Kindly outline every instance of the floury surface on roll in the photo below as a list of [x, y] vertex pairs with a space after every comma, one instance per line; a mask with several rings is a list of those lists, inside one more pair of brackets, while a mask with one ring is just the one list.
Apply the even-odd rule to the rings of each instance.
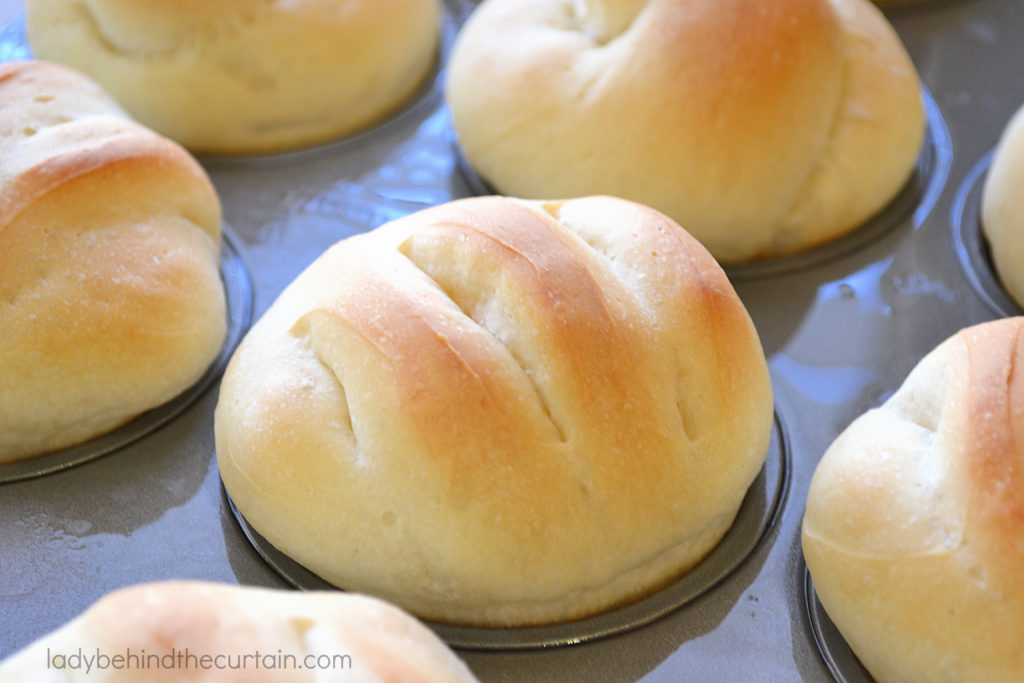
[[523, 197], [615, 195], [643, 203], [668, 214], [705, 245], [720, 262], [739, 262], [791, 253], [825, 242], [858, 227], [890, 202], [912, 174], [923, 140], [925, 121], [918, 74], [896, 34], [879, 10], [864, 0], [484, 0], [460, 32], [449, 63], [446, 93], [459, 143], [469, 163], [498, 193]]
[[440, 0], [301, 0], [282, 2], [255, 0], [26, 0], [27, 37], [36, 57], [76, 67], [104, 86], [137, 120], [196, 152], [238, 154], [281, 151], [328, 141], [372, 125], [406, 102], [418, 89], [436, 64], [441, 12]]
[[1024, 318], [1013, 318], [966, 328], [926, 355], [888, 402], [854, 421], [827, 450], [812, 478], [803, 527], [803, 553], [821, 603], [857, 656], [878, 681], [1020, 682], [1024, 666], [1024, 377]]
[[1019, 306], [1024, 307], [1024, 213], [1021, 209], [1021, 197], [1024, 192], [1024, 108], [1012, 117], [999, 141], [992, 163], [986, 178], [982, 196], [982, 229], [990, 247], [991, 258], [1003, 287]]
[[94, 82], [67, 68], [37, 61], [0, 64], [0, 417], [0, 464], [78, 444], [172, 398], [198, 380], [220, 351], [226, 331], [225, 295], [218, 268], [221, 217], [219, 200], [203, 169], [178, 145], [134, 123]]
[[0, 663], [0, 679], [6, 683], [160, 683], [187, 681], [202, 683], [470, 683], [476, 680], [463, 663], [426, 627], [396, 607], [371, 597], [339, 592], [305, 593], [193, 581], [168, 581], [128, 587], [105, 596], [78, 617]]
[[589, 615], [652, 593], [699, 562], [726, 532], [766, 456], [773, 419], [772, 395], [763, 351], [748, 314], [718, 265], [697, 242], [663, 214], [631, 202], [605, 197], [546, 202], [490, 197], [461, 200], [422, 211], [334, 245], [293, 282], [247, 335], [225, 372], [215, 416], [217, 459], [226, 489], [247, 521], [277, 548], [336, 586], [382, 596], [423, 618], [458, 624], [504, 626], [557, 622]]

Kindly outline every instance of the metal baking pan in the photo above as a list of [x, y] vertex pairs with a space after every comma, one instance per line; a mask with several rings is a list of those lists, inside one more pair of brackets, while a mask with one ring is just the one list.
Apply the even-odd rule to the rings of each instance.
[[[756, 543], [708, 586], [654, 614], [592, 637], [543, 639], [508, 647], [507, 638], [463, 643], [449, 632], [458, 653], [483, 681], [815, 681], [868, 680], [816, 602], [800, 552], [799, 533], [809, 479], [821, 454], [845, 425], [889, 396], [921, 357], [961, 327], [1019, 312], [994, 278], [978, 228], [978, 198], [989, 155], [1011, 114], [1024, 102], [1024, 82], [1017, 74], [1024, 31], [1024, 5], [1012, 0], [922, 0], [885, 10], [913, 57], [929, 94], [929, 146], [916, 175], [895, 205], [846, 245], [790, 264], [728, 269], [759, 331], [768, 358], [784, 441], [784, 481], [771, 516], [759, 518]], [[170, 420], [115, 451], [66, 469], [0, 484], [0, 658], [64, 623], [110, 590], [143, 581], [188, 578], [292, 589], [293, 584], [250, 541], [221, 489], [212, 439], [216, 381]], [[441, 92], [444, 60], [436, 79], [398, 116], [354, 138], [293, 154], [251, 159], [201, 158], [222, 197], [226, 220], [251, 281], [254, 319], [264, 312], [284, 286], [331, 244], [411, 212], [474, 192], [460, 169]], [[0, 0], [0, 60], [27, 56], [18, 2]], [[451, 0], [446, 27], [448, 44], [473, 2]]]

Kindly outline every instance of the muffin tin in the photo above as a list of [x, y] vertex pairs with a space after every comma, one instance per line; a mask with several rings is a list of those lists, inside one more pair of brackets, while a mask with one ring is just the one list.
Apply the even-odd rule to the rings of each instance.
[[985, 179], [995, 153], [994, 149], [984, 155], [967, 174], [956, 195], [951, 216], [956, 251], [966, 276], [978, 295], [989, 307], [997, 317], [1010, 317], [1024, 314], [1002, 285], [995, 270], [988, 245], [983, 235], [981, 221], [981, 202]]
[[804, 587], [809, 625], [823, 659], [832, 675], [838, 683], [871, 683], [872, 677], [859, 661], [830, 618], [816, 595], [809, 572], [805, 572], [805, 583]]
[[[1018, 312], [993, 275], [977, 221], [981, 186], [993, 146], [1011, 115], [1024, 100], [1024, 84], [1015, 74], [1024, 27], [1024, 5], [1010, 0], [923, 0], [884, 10], [906, 44], [928, 90], [929, 136], [917, 173], [893, 204], [850, 238], [805, 256], [727, 269], [761, 336], [768, 358], [779, 417], [773, 455], [748, 500], [756, 514], [741, 513], [741, 547], [723, 546], [687, 580], [622, 613], [527, 633], [436, 627], [483, 681], [870, 680], [817, 603], [801, 556], [799, 534], [807, 488], [817, 460], [842, 428], [892, 394], [919, 359], [958, 328]], [[215, 369], [209, 383], [164, 422], [102, 457], [0, 485], [0, 658], [75, 616], [107, 591], [151, 579], [188, 578], [277, 587], [316, 587], [315, 580], [292, 568], [239, 522], [219, 482], [213, 442], [213, 413], [217, 397]], [[413, 211], [474, 193], [473, 180], [462, 172], [441, 91], [446, 47], [474, 3], [450, 0], [439, 75], [398, 115], [361, 135], [314, 149], [262, 158], [202, 158], [224, 204], [229, 239], [252, 287], [245, 291], [242, 274], [221, 273], [243, 290], [231, 324], [242, 331], [306, 265], [337, 241]], [[0, 60], [28, 57], [18, 3], [0, 0]]]

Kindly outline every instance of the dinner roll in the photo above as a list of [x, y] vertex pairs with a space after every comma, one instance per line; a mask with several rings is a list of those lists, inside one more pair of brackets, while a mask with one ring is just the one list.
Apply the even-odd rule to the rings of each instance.
[[507, 626], [554, 622], [589, 615], [652, 593], [699, 562], [729, 528], [745, 493], [765, 460], [773, 419], [772, 395], [764, 355], [751, 320], [719, 266], [702, 247], [669, 218], [647, 207], [608, 197], [542, 202], [489, 197], [461, 200], [419, 212], [333, 246], [292, 283], [248, 334], [226, 370], [215, 415], [217, 457], [226, 489], [247, 521], [278, 549], [336, 586], [383, 596], [423, 618], [460, 624]]
[[470, 165], [500, 193], [526, 197], [575, 196], [599, 193], [623, 196], [665, 212], [701, 241], [720, 262], [737, 262], [795, 252], [831, 239], [861, 224], [896, 196], [916, 165], [925, 126], [920, 84], [913, 65], [891, 26], [869, 0], [485, 0], [467, 22], [452, 51], [446, 93], [458, 141]]
[[220, 351], [226, 331], [225, 297], [217, 266], [221, 220], [219, 199], [202, 168], [179, 146], [134, 123], [92, 81], [64, 67], [34, 61], [0, 64], [0, 417], [0, 464], [73, 445], [105, 432], [170, 399], [197, 381]]
[[412, 683], [464, 683], [476, 680], [463, 663], [427, 628], [396, 607], [371, 597], [339, 592], [305, 593], [191, 581], [167, 581], [124, 588], [105, 596], [78, 617], [0, 663], [0, 679], [8, 683], [154, 683], [188, 681], [207, 683], [361, 683], [402, 681]]
[[1020, 206], [1020, 198], [1024, 190], [1024, 107], [1011, 118], [1001, 137], [985, 182], [982, 197], [982, 229], [990, 247], [990, 254], [999, 278], [1007, 292], [1020, 306], [1024, 307], [1024, 218]]
[[140, 122], [198, 152], [231, 154], [278, 151], [318, 143], [342, 136], [377, 122], [413, 95], [435, 64], [441, 10], [439, 0], [293, 0], [286, 2], [243, 0], [25, 0], [28, 41], [37, 57], [71, 65], [95, 78]]
[[1012, 318], [971, 327], [959, 332], [925, 357], [887, 403], [854, 421], [827, 450], [812, 479], [803, 526], [803, 551], [821, 603], [860, 660], [878, 681], [1019, 681], [1024, 668], [1024, 426], [1024, 342], [1024, 318]]

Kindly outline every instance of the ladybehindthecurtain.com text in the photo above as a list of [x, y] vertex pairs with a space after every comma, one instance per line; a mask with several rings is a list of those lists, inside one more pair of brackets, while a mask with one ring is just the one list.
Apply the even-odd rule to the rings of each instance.
[[47, 647], [47, 668], [58, 670], [77, 670], [88, 674], [94, 671], [115, 670], [271, 670], [326, 669], [347, 670], [353, 667], [352, 656], [345, 654], [312, 654], [298, 655], [282, 652], [268, 653], [257, 650], [249, 653], [195, 653], [186, 648], [182, 650], [173, 649], [163, 653], [148, 652], [144, 649], [133, 651], [129, 648], [122, 652], [111, 654], [103, 652], [97, 647], [95, 651], [85, 652], [80, 648], [72, 653], [54, 653]]

